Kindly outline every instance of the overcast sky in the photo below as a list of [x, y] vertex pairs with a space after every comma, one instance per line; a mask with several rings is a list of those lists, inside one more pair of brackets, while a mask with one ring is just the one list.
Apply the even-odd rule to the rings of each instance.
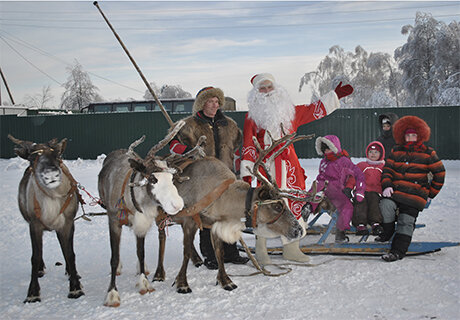
[[[307, 91], [298, 92], [299, 82], [304, 73], [314, 70], [331, 46], [338, 45], [350, 52], [359, 44], [368, 52], [385, 52], [393, 54], [394, 50], [406, 42], [407, 36], [401, 35], [401, 26], [413, 23], [417, 11], [431, 13], [436, 19], [447, 23], [460, 18], [460, 1], [282, 1], [276, 2], [254, 1], [162, 1], [99, 1], [99, 6], [110, 21], [149, 82], [154, 82], [159, 86], [166, 84], [179, 85], [194, 96], [200, 88], [211, 85], [222, 88], [225, 94], [237, 100], [237, 109], [246, 110], [246, 96], [251, 87], [249, 80], [256, 73], [269, 72], [288, 89], [296, 104], [311, 102]], [[28, 1], [0, 1], [0, 41], [1, 67], [16, 103], [23, 102], [26, 95], [39, 94], [44, 86], [50, 85], [54, 99], [48, 106], [58, 106], [63, 92], [62, 84], [68, 79], [67, 68], [77, 59], [99, 89], [99, 93], [105, 100], [128, 99], [142, 100], [146, 87], [92, 1]], [[10, 101], [2, 81], [1, 86], [1, 101]]]

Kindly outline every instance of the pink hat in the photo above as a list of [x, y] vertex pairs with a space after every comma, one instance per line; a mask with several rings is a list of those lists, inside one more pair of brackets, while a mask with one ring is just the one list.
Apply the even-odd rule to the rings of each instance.
[[407, 130], [406, 128], [405, 135], [410, 134], [417, 134], [416, 130], [411, 128], [408, 128]]
[[275, 80], [272, 74], [268, 73], [260, 73], [262, 74], [257, 74], [252, 77], [251, 80], [250, 79], [252, 85], [257, 88], [259, 84], [266, 80], [268, 80], [272, 82], [273, 84], [275, 81]]

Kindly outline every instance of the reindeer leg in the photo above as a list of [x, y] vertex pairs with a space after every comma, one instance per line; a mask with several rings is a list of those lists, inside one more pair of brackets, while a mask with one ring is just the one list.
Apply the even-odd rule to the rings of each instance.
[[[78, 298], [84, 294], [79, 279], [76, 269], [75, 256], [73, 249], [72, 241], [73, 243], [74, 226], [73, 221], [71, 224], [67, 224], [67, 220], [64, 230], [56, 232], [66, 264], [66, 269], [69, 276], [69, 291], [68, 298], [72, 298], [74, 299]], [[69, 227], [66, 226], [69, 225]]]
[[222, 287], [226, 290], [231, 291], [237, 288], [237, 287], [232, 281], [228, 275], [225, 270], [224, 263], [224, 256], [223, 241], [219, 238], [213, 233], [211, 231], [211, 238], [215, 252], [216, 257], [218, 264], [217, 283], [220, 283]]
[[147, 278], [145, 274], [145, 237], [140, 237], [138, 236], [136, 237], [137, 241], [137, 253], [140, 271], [140, 274], [138, 282], [136, 285], [139, 289], [139, 293], [142, 295], [146, 294], [148, 292], [153, 292], [154, 290]]
[[165, 252], [166, 238], [166, 234], [164, 229], [162, 229], [158, 228], [158, 236], [159, 246], [158, 259], [157, 268], [153, 278], [153, 281], [163, 281], [165, 280], [164, 259]]
[[179, 293], [191, 293], [192, 291], [189, 286], [187, 280], [187, 268], [191, 253], [191, 243], [195, 234], [194, 232], [191, 232], [190, 228], [184, 223], [182, 226], [184, 234], [183, 245], [183, 262], [180, 270], [177, 276], [175, 281], [176, 287], [176, 291]]
[[[120, 241], [122, 228], [117, 220], [109, 217], [109, 228], [111, 251], [111, 279], [106, 298], [104, 304], [105, 306], [116, 307], [120, 306], [120, 298], [116, 284], [116, 280], [117, 270], [119, 263], [120, 245]], [[107, 214], [112, 215], [112, 212]]]
[[41, 302], [40, 293], [40, 288], [38, 280], [40, 267], [41, 262], [43, 262], [42, 257], [42, 249], [43, 243], [42, 239], [43, 233], [43, 229], [36, 223], [33, 220], [29, 225], [29, 231], [31, 240], [32, 250], [31, 264], [32, 266], [31, 276], [31, 280], [29, 285], [27, 297], [24, 301], [25, 303]]
[[[198, 268], [199, 267], [202, 265], [203, 265], [203, 261], [199, 254], [198, 253], [194, 245], [193, 241], [192, 240], [191, 247], [192, 245], [191, 258], [192, 262], [194, 265], [194, 266]], [[194, 234], [195, 236], [196, 232], [196, 230]]]

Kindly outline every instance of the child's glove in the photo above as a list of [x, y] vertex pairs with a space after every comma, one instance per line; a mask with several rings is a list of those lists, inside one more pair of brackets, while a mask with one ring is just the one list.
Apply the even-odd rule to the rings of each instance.
[[424, 208], [425, 209], [429, 208], [430, 205], [432, 200], [433, 199], [429, 198], [428, 197], [427, 202]]
[[383, 196], [388, 198], [389, 196], [390, 198], [393, 193], [394, 192], [392, 187], [388, 187], [384, 189], [382, 195], [383, 193]]
[[356, 193], [354, 200], [354, 202], [359, 202], [359, 203], [363, 201], [364, 200], [364, 196], [362, 194]]

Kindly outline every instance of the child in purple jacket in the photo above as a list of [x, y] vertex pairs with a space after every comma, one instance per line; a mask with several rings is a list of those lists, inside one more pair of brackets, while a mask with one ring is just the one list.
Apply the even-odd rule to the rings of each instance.
[[334, 135], [329, 135], [322, 137], [318, 137], [315, 144], [318, 155], [324, 156], [320, 163], [318, 176], [316, 177], [317, 185], [317, 190], [322, 190], [327, 180], [328, 184], [325, 194], [328, 198], [335, 206], [339, 214], [336, 227], [335, 241], [339, 243], [348, 241], [344, 231], [350, 229], [350, 224], [353, 214], [353, 205], [349, 198], [344, 194], [343, 190], [349, 177], [353, 177], [356, 182], [356, 191], [353, 199], [358, 202], [362, 202], [364, 198], [365, 186], [365, 179], [362, 171], [351, 161], [347, 152], [341, 149], [339, 138]]

